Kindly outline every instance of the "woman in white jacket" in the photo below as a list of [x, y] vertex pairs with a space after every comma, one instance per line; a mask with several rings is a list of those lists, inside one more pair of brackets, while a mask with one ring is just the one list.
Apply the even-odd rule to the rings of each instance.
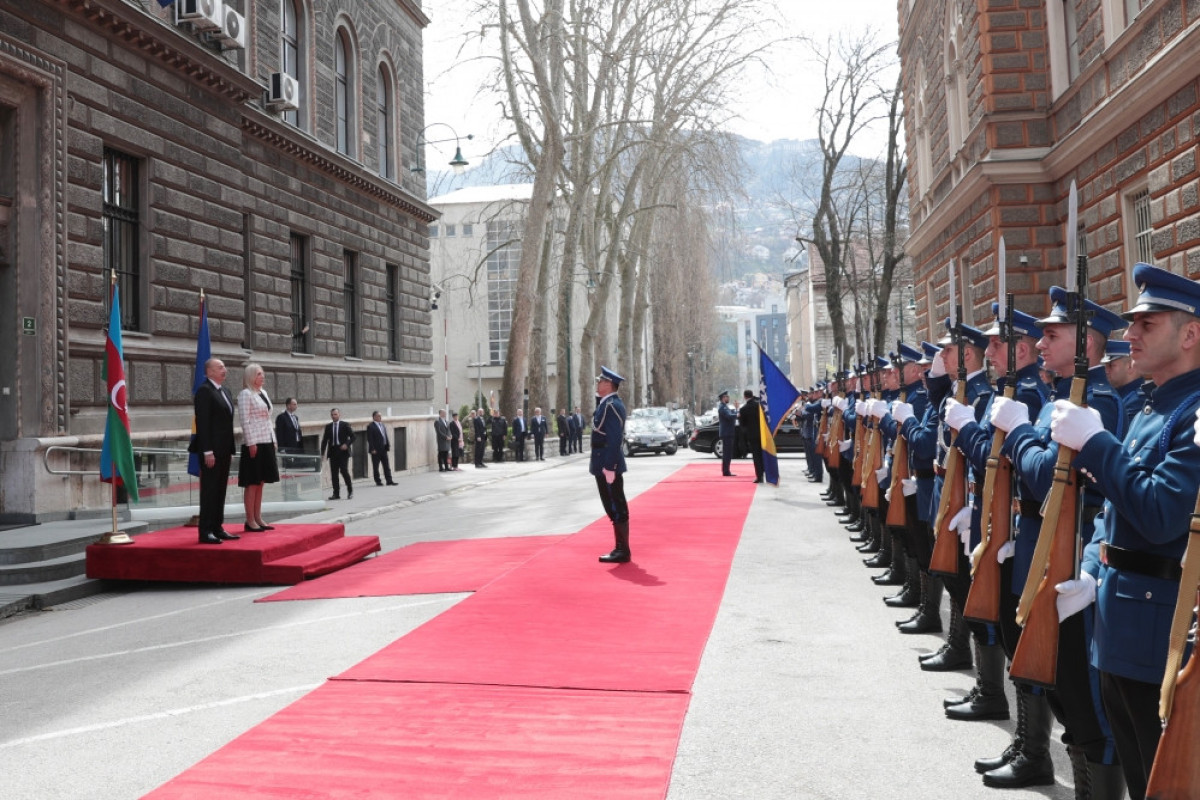
[[271, 401], [263, 387], [265, 376], [263, 369], [258, 365], [253, 363], [246, 366], [244, 374], [244, 387], [238, 398], [238, 408], [243, 437], [238, 474], [238, 485], [244, 489], [245, 532], [260, 532], [274, 529], [264, 523], [261, 515], [263, 484], [279, 482], [274, 429], [271, 419]]

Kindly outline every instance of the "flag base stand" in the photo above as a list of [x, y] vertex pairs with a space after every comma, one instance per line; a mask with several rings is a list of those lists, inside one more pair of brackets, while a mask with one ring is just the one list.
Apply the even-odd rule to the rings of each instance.
[[114, 531], [104, 534], [97, 543], [105, 545], [120, 545], [133, 544], [135, 540], [126, 533], [118, 531]]

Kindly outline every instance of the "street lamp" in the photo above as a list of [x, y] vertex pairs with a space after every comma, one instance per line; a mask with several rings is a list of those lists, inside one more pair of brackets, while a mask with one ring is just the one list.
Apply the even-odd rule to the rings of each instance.
[[[434, 145], [454, 141], [456, 145], [455, 155], [448, 165], [452, 168], [456, 175], [462, 175], [469, 163], [462, 155], [459, 137], [452, 127], [445, 123], [432, 123], [422, 130], [418, 136], [416, 149], [417, 155], [417, 160], [410, 168], [410, 172], [424, 174], [425, 170], [422, 157], [423, 146]], [[430, 141], [424, 138], [427, 130], [436, 126], [448, 127], [453, 135], [451, 138]], [[465, 137], [468, 141], [473, 139], [473, 134], [469, 134]]]
[[486, 365], [482, 360], [481, 351], [482, 344], [477, 341], [477, 358], [474, 363], [468, 364], [468, 367], [473, 367], [477, 369], [477, 397], [473, 407], [478, 408], [483, 408], [482, 381], [482, 367]]

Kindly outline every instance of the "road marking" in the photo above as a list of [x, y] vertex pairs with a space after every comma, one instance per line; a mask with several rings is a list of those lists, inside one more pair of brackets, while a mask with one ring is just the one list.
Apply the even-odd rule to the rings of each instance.
[[290, 694], [307, 693], [319, 687], [324, 683], [319, 683], [280, 689], [200, 704], [143, 715], [57, 731], [0, 743], [0, 749], [7, 749], [57, 739], [85, 734], [174, 717], [178, 717], [198, 712]]

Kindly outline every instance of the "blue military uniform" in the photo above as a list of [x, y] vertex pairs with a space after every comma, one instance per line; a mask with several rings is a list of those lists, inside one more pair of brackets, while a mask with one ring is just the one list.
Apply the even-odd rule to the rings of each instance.
[[623, 488], [623, 475], [627, 469], [623, 449], [624, 426], [627, 414], [622, 401], [616, 392], [624, 378], [604, 366], [596, 382], [606, 381], [611, 384], [613, 391], [599, 398], [593, 417], [589, 471], [595, 478], [599, 494], [606, 512], [614, 527], [615, 546], [613, 551], [599, 558], [602, 563], [624, 563], [632, 560], [629, 544], [629, 511]]
[[718, 437], [721, 442], [722, 476], [733, 476], [730, 467], [736, 446], [735, 442], [737, 430], [737, 412], [728, 404], [728, 391], [723, 391], [718, 397], [720, 403], [718, 407]]

